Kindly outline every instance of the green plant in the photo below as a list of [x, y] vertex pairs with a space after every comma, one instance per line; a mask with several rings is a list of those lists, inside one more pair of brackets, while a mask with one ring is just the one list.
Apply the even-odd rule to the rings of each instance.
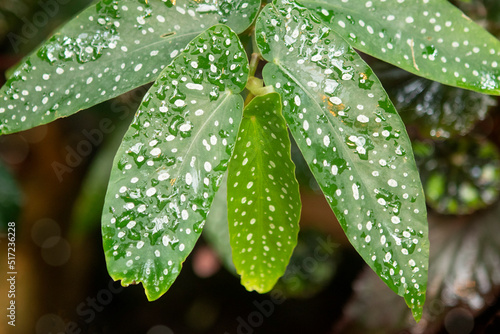
[[[427, 283], [428, 241], [425, 200], [411, 145], [403, 123], [375, 74], [353, 48], [437, 82], [500, 96], [499, 42], [445, 0], [396, 1], [308, 0], [300, 2], [279, 0], [262, 7], [260, 1], [219, 1], [101, 0], [82, 12], [21, 63], [0, 91], [0, 134], [12, 133], [53, 121], [153, 81], [115, 157], [102, 218], [102, 228], [108, 271], [124, 285], [142, 282], [149, 300], [158, 299], [172, 284], [201, 233], [213, 199], [228, 168], [228, 212], [233, 260], [245, 288], [268, 292], [284, 272], [297, 239], [300, 202], [290, 151], [289, 129], [352, 245], [386, 284], [406, 301], [417, 321], [421, 317]], [[261, 61], [267, 62], [261, 72], [263, 80], [255, 77]]]

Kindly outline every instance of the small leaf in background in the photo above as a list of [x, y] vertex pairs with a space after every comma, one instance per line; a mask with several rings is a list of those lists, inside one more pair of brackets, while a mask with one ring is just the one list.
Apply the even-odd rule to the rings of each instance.
[[301, 188], [301, 191], [310, 191], [314, 192], [318, 194], [322, 194], [321, 190], [314, 176], [311, 172], [307, 163], [301, 153], [299, 148], [291, 136], [291, 152], [292, 160], [296, 168], [295, 174]]
[[500, 42], [447, 1], [400, 1], [396, 3], [387, 1], [367, 1], [305, 0], [301, 2], [315, 12], [318, 17], [356, 49], [395, 65], [420, 76], [449, 85], [500, 96]]
[[499, 220], [500, 212], [500, 203], [496, 202], [491, 208], [475, 215], [469, 216], [465, 219], [450, 217], [431, 216], [431, 243], [436, 247], [431, 253], [430, 260], [432, 264], [429, 273], [430, 280], [429, 287], [429, 295], [439, 300], [446, 306], [464, 305], [474, 312], [478, 312], [495, 301], [499, 291], [500, 283], [500, 228]]
[[448, 214], [468, 214], [492, 204], [498, 199], [500, 188], [500, 155], [495, 145], [485, 140], [480, 140], [473, 137], [466, 137], [455, 139], [451, 139], [441, 142], [431, 143], [414, 141], [415, 155], [422, 179], [428, 204], [439, 213]]
[[102, 225], [105, 254], [109, 273], [116, 280], [122, 280], [123, 285], [142, 282], [149, 300], [157, 299], [166, 292], [181, 270], [182, 264], [194, 246], [201, 232], [213, 198], [219, 186], [231, 155], [242, 113], [243, 101], [239, 94], [245, 87], [248, 75], [248, 60], [237, 35], [226, 26], [219, 25], [211, 28], [194, 39], [167, 67], [147, 93], [116, 155], [104, 206]]
[[257, 19], [256, 40], [264, 58], [269, 62], [263, 69], [264, 82], [272, 86], [282, 95], [285, 119], [296, 142], [329, 203], [351, 243], [369, 265], [394, 291], [404, 298], [418, 320], [424, 303], [427, 278], [428, 244], [425, 200], [417, 168], [414, 161], [411, 144], [403, 123], [373, 72], [352, 48], [330, 28], [316, 20], [307, 9], [294, 2], [278, 1], [273, 5], [266, 6]]
[[164, 67], [197, 35], [214, 24], [226, 23], [238, 33], [243, 32], [252, 22], [260, 5], [259, 0], [209, 1], [200, 3], [189, 0], [165, 1], [149, 1], [145, 4], [135, 0], [124, 0], [118, 1], [102, 0], [92, 5], [63, 27], [40, 48], [25, 60], [0, 90], [0, 135], [25, 130], [71, 114], [121, 94], [144, 84], [154, 81]]
[[472, 130], [478, 121], [484, 120], [489, 109], [497, 104], [495, 99], [490, 96], [481, 93], [445, 85], [415, 76], [407, 72], [387, 64], [378, 64], [372, 67], [379, 77], [406, 125], [412, 125], [416, 127], [421, 135], [430, 138], [448, 138], [458, 135], [465, 135]]
[[235, 275], [236, 275], [236, 270], [233, 263], [232, 256], [232, 252], [230, 244], [230, 240], [227, 216], [227, 174], [223, 179], [218, 191], [215, 196], [209, 213], [206, 220], [202, 235], [209, 245], [216, 253], [226, 269]]
[[279, 279], [274, 289], [282, 293], [287, 297], [298, 298], [310, 298], [323, 290], [331, 281], [337, 272], [341, 257], [336, 245], [327, 251], [322, 248], [320, 253], [318, 250], [322, 242], [330, 237], [321, 232], [311, 229], [300, 229], [297, 245], [294, 250], [285, 274]]
[[7, 232], [7, 222], [15, 222], [21, 210], [22, 194], [19, 186], [13, 176], [0, 159], [0, 227], [0, 231]]
[[129, 125], [126, 121], [118, 123], [117, 127], [104, 142], [103, 145], [93, 159], [91, 164], [83, 180], [78, 196], [75, 200], [71, 215], [71, 227], [68, 233], [74, 238], [82, 238], [95, 230], [99, 225], [106, 193], [107, 186], [109, 182], [110, 172], [113, 166], [113, 159], [121, 143], [123, 137]]
[[227, 192], [229, 232], [234, 264], [241, 277], [241, 282], [249, 291], [254, 290], [261, 293], [270, 291], [277, 281], [284, 273], [297, 241], [301, 206], [298, 182], [295, 177], [295, 168], [290, 155], [290, 142], [285, 121], [281, 113], [281, 102], [279, 94], [272, 93], [255, 97], [245, 108], [234, 151], [228, 170], [228, 188]]

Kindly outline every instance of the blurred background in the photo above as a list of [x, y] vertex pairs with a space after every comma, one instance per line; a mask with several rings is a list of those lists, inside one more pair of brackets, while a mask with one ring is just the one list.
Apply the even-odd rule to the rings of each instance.
[[[428, 202], [431, 245], [428, 297], [422, 321], [416, 325], [402, 299], [391, 292], [365, 264], [349, 244], [296, 147], [292, 148], [303, 204], [299, 242], [286, 273], [271, 293], [262, 295], [247, 291], [240, 285], [231, 263], [223, 190], [216, 198], [202, 237], [169, 292], [155, 302], [148, 302], [141, 286], [122, 288], [111, 280], [106, 270], [100, 231], [100, 217], [113, 157], [123, 135], [148, 87], [142, 87], [70, 117], [25, 132], [0, 137], [0, 267], [1, 273], [0, 300], [3, 315], [8, 305], [7, 223], [16, 222], [16, 327], [9, 326], [4, 314], [0, 323], [0, 333], [143, 333], [148, 334], [231, 333], [500, 333], [500, 302], [498, 295], [500, 284], [500, 116], [497, 98], [449, 87], [420, 78], [364, 55], [380, 78], [405, 122], [412, 141]], [[8, 70], [34, 49], [58, 27], [89, 4], [91, 0], [0, 0], [0, 83], [4, 83]], [[500, 3], [496, 0], [472, 0], [453, 2], [494, 35], [500, 38]], [[111, 124], [110, 131], [101, 132], [103, 121]]]

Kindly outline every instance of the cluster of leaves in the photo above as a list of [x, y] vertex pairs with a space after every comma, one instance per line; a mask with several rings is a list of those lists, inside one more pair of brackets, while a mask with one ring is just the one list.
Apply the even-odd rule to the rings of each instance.
[[[102, 0], [84, 10], [19, 65], [0, 92], [0, 135], [21, 131], [69, 115], [153, 81], [116, 153], [102, 218], [102, 228], [108, 272], [125, 285], [142, 282], [149, 300], [157, 299], [169, 289], [199, 237], [216, 194], [228, 169], [227, 212], [233, 262], [245, 288], [262, 292], [269, 291], [284, 272], [296, 243], [301, 205], [287, 127], [352, 245], [367, 263], [392, 290], [404, 298], [417, 320], [421, 318], [427, 284], [428, 238], [425, 200], [411, 144], [401, 119], [374, 72], [356, 52], [355, 48], [413, 73], [441, 83], [490, 94], [500, 94], [499, 42], [446, 1], [399, 1], [397, 5], [383, 1], [367, 2], [320, 0], [291, 1], [277, 0], [262, 7], [259, 0], [211, 1], [171, 0]], [[263, 80], [255, 78], [259, 59], [267, 62], [261, 73]], [[250, 39], [253, 55], [250, 63], [243, 43]], [[248, 30], [251, 38], [238, 38]]]

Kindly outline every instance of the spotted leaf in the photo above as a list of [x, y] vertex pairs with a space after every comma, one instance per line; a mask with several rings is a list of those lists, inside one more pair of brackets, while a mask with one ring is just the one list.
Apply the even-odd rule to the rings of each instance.
[[230, 238], [234, 264], [241, 277], [241, 282], [249, 291], [254, 290], [260, 293], [269, 292], [285, 271], [297, 241], [301, 206], [298, 183], [295, 177], [295, 168], [290, 155], [290, 143], [285, 121], [281, 113], [281, 101], [278, 93], [270, 93], [253, 99], [245, 108], [234, 151], [228, 170], [228, 218]]
[[303, 0], [303, 4], [315, 11], [319, 18], [357, 49], [423, 77], [446, 84], [495, 95], [500, 95], [500, 68], [499, 64], [500, 42], [446, 0], [408, 0], [388, 1], [382, 0], [366, 1], [344, 0]]
[[248, 74], [248, 63], [246, 54], [236, 34], [226, 26], [217, 25], [198, 36], [165, 69], [146, 95], [119, 149], [114, 161], [104, 207], [102, 227], [108, 271], [115, 280], [122, 280], [123, 285], [142, 282], [149, 300], [156, 299], [166, 292], [179, 273], [183, 262], [194, 246], [201, 232], [209, 209], [231, 155], [242, 113], [243, 101], [239, 94], [246, 85]]
[[425, 297], [428, 257], [428, 238], [425, 201], [410, 142], [403, 123], [372, 70], [344, 40], [327, 26], [320, 22], [305, 8], [294, 2], [277, 1], [263, 10], [257, 21], [256, 30], [256, 40], [264, 58], [270, 62], [262, 69], [266, 85], [273, 85], [282, 96], [284, 117], [297, 144], [351, 243], [364, 259], [391, 289], [404, 297], [416, 319], [420, 318]]
[[0, 91], [0, 134], [12, 133], [50, 122], [60, 117], [67, 116], [147, 83], [155, 80], [163, 68], [196, 36], [210, 26], [220, 23], [226, 23], [239, 34], [251, 24], [260, 5], [260, 0], [247, 0], [221, 1], [209, 0], [201, 2], [190, 0], [167, 1], [122, 0], [118, 1], [102, 0], [92, 5], [67, 24], [22, 63]]

